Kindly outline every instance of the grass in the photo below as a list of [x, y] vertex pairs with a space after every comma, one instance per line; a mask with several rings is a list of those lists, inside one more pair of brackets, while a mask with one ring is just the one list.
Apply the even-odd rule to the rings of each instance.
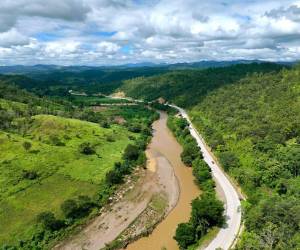
[[197, 243], [193, 245], [188, 247], [188, 250], [192, 250], [203, 249], [215, 238], [220, 229], [218, 227], [214, 227], [208, 231], [208, 233], [203, 236]]
[[[51, 211], [61, 218], [60, 206], [64, 200], [82, 195], [94, 196], [99, 189], [99, 185], [108, 171], [113, 168], [115, 162], [120, 161], [125, 148], [130, 142], [129, 137], [134, 135], [121, 126], [114, 125], [109, 128], [102, 128], [97, 124], [78, 120], [46, 115], [33, 116], [32, 122], [24, 137], [19, 135], [0, 131], [0, 245], [17, 243], [18, 239], [28, 239], [34, 230], [35, 219], [37, 214], [43, 211]], [[92, 155], [84, 155], [79, 152], [79, 145], [88, 141], [95, 149], [96, 153]], [[24, 170], [35, 171], [39, 177], [33, 180], [25, 179], [23, 175]], [[31, 143], [31, 148], [26, 150], [23, 146], [24, 141]]]

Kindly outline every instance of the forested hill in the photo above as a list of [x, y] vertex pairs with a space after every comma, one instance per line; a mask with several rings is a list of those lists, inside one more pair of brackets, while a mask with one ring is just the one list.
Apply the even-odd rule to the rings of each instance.
[[125, 81], [120, 89], [130, 96], [147, 100], [153, 100], [162, 97], [179, 105], [185, 107], [189, 107], [198, 103], [202, 97], [212, 90], [224, 85], [231, 84], [243, 78], [247, 75], [254, 73], [276, 72], [284, 67], [281, 65], [269, 63], [254, 63], [252, 64], [243, 64], [226, 67], [215, 68], [211, 68], [203, 70], [182, 70], [145, 78], [146, 77], [141, 77]]
[[245, 78], [236, 84], [222, 87], [210, 93], [195, 106], [190, 113], [194, 123], [208, 141], [219, 159], [225, 170], [239, 182], [248, 196], [248, 200], [244, 205], [246, 230], [238, 249], [300, 249], [300, 132], [300, 66], [290, 70], [284, 70], [278, 73], [256, 74]]

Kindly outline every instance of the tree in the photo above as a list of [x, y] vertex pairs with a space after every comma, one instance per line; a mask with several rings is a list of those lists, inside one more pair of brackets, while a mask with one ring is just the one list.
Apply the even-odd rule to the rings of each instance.
[[74, 219], [74, 218], [78, 217], [78, 206], [75, 200], [70, 199], [65, 201], [64, 201], [61, 206], [61, 209], [65, 217], [68, 218]]
[[139, 155], [139, 151], [138, 147], [134, 146], [136, 145], [129, 144], [126, 148], [124, 154], [124, 159], [131, 161], [134, 161], [138, 159]]
[[56, 219], [54, 214], [51, 212], [41, 212], [37, 217], [37, 222], [41, 224], [46, 230], [55, 231], [60, 229], [64, 226], [64, 222]]
[[200, 156], [200, 152], [198, 147], [197, 146], [194, 142], [190, 142], [186, 144], [185, 144], [183, 148], [183, 152], [181, 154], [181, 158], [184, 164], [189, 165], [187, 166], [192, 166], [192, 162], [199, 156]]
[[196, 198], [192, 203], [192, 212], [191, 223], [196, 227], [201, 224], [206, 224], [202, 222], [206, 222], [208, 227], [217, 226], [222, 226], [224, 222], [224, 215], [223, 217], [224, 208], [222, 202], [216, 199], [216, 197], [212, 194], [208, 193], [204, 193], [200, 198]]
[[106, 178], [105, 179], [108, 185], [111, 186], [115, 184], [119, 184], [122, 183], [123, 179], [123, 177], [121, 173], [119, 172], [121, 171], [116, 170], [112, 170], [110, 171], [106, 174]]
[[239, 164], [239, 160], [235, 155], [235, 154], [229, 151], [225, 151], [227, 152], [222, 152], [219, 154], [220, 162], [222, 165], [225, 171], [227, 171], [231, 168], [239, 167], [240, 163]]
[[193, 226], [189, 223], [182, 223], [178, 225], [176, 231], [174, 238], [177, 242], [180, 247], [180, 249], [187, 249], [188, 246], [194, 243], [195, 243], [195, 230]]

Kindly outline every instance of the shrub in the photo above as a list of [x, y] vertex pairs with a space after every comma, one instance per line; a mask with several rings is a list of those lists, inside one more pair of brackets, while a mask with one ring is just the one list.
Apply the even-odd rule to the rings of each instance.
[[128, 130], [131, 132], [136, 133], [140, 133], [142, 129], [141, 125], [137, 123], [133, 123], [129, 125]]
[[50, 140], [50, 144], [56, 146], [65, 146], [65, 143], [60, 140], [60, 138], [55, 135], [51, 135], [49, 138]]
[[25, 179], [33, 180], [37, 178], [38, 176], [37, 172], [35, 171], [23, 170], [22, 177]]
[[85, 143], [80, 144], [79, 149], [80, 153], [87, 155], [91, 155], [96, 153], [96, 152], [93, 146], [88, 142], [83, 142]]
[[106, 121], [101, 121], [100, 124], [101, 127], [104, 128], [110, 128], [111, 126], [109, 122], [105, 120]]
[[32, 145], [30, 142], [26, 141], [23, 143], [23, 147], [26, 151], [31, 150], [29, 149], [33, 146]]

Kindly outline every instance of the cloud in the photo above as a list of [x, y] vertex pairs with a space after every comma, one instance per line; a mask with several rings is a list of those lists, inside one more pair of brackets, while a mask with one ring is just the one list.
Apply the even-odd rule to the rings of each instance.
[[30, 39], [20, 33], [14, 29], [12, 29], [6, 32], [0, 33], [0, 47], [8, 47], [20, 45], [24, 45], [28, 44]]
[[39, 0], [20, 0], [16, 1], [2, 0], [0, 4], [0, 64], [28, 64], [43, 63], [66, 64], [108, 64], [135, 63], [144, 61], [163, 62], [174, 62], [210, 60], [258, 59], [269, 60], [297, 60], [300, 56], [300, 2], [295, 0], [267, 0], [263, 1], [257, 0], [214, 0], [208, 1], [188, 0], [52, 0], [46, 3]]
[[283, 7], [277, 8], [279, 9], [274, 9], [266, 13], [267, 16], [272, 18], [276, 18], [276, 19], [284, 17], [288, 19], [290, 19], [294, 21], [300, 21], [300, 7], [296, 5], [292, 5], [287, 8]]
[[102, 52], [104, 52], [108, 54], [112, 54], [118, 51], [121, 47], [118, 45], [114, 43], [110, 42], [103, 41], [103, 42], [98, 43], [97, 46], [97, 51]]
[[54, 19], [58, 19], [68, 21], [82, 21], [86, 18], [89, 11], [90, 11], [90, 7], [81, 0], [53, 0], [45, 2], [38, 0], [17, 0], [19, 1], [2, 0], [0, 3], [0, 23], [2, 23], [0, 26], [1, 30], [4, 31], [9, 29], [18, 21], [20, 17], [24, 16], [33, 17], [38, 17]]

